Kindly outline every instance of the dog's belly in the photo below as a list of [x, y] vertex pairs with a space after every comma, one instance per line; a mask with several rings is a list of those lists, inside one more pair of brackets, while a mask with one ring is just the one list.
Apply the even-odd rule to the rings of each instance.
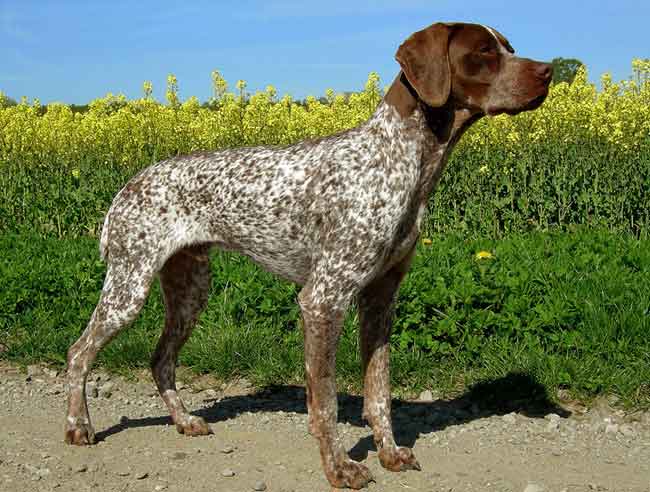
[[177, 217], [175, 221], [162, 228], [170, 231], [174, 243], [180, 246], [190, 243], [210, 242], [217, 248], [246, 255], [264, 269], [287, 280], [301, 284], [305, 283], [311, 268], [311, 254], [315, 249], [309, 234], [310, 226], [304, 220], [297, 222], [286, 217], [277, 217], [266, 210], [240, 204], [247, 213], [243, 213], [239, 208], [234, 212], [226, 205], [221, 204], [215, 212], [185, 217]]
[[311, 259], [300, 251], [289, 251], [283, 252], [267, 251], [242, 251], [245, 255], [249, 256], [252, 260], [266, 270], [286, 280], [302, 285], [306, 284], [311, 268]]

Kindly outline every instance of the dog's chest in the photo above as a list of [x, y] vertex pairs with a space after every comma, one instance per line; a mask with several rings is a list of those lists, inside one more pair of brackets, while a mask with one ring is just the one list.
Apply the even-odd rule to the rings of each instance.
[[420, 234], [422, 223], [427, 211], [429, 195], [438, 182], [446, 163], [448, 155], [446, 145], [437, 145], [430, 141], [421, 143], [417, 150], [418, 159], [417, 166], [419, 170], [408, 197], [408, 202], [400, 209], [402, 213], [398, 219], [398, 224], [391, 242], [391, 246], [385, 259], [383, 271], [386, 271], [407, 257], [413, 249]]

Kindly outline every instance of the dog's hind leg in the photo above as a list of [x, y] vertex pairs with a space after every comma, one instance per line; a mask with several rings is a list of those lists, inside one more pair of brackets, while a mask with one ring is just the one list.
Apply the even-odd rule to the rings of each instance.
[[160, 280], [163, 293], [166, 312], [165, 326], [152, 359], [151, 364], [153, 376], [161, 396], [168, 408], [172, 419], [180, 433], [193, 436], [210, 434], [210, 428], [202, 418], [189, 414], [177, 392], [175, 382], [175, 369], [178, 353], [189, 337], [200, 313], [207, 303], [211, 277], [208, 255], [209, 245], [197, 245], [184, 248], [168, 259], [160, 273]]
[[85, 385], [88, 374], [98, 353], [119, 331], [133, 321], [144, 304], [155, 272], [153, 264], [145, 261], [134, 261], [129, 258], [110, 259], [102, 292], [98, 303], [85, 330], [78, 340], [70, 347], [67, 358], [68, 364], [68, 411], [65, 426], [65, 442], [72, 444], [81, 445], [94, 443], [94, 431], [90, 421], [86, 400]]

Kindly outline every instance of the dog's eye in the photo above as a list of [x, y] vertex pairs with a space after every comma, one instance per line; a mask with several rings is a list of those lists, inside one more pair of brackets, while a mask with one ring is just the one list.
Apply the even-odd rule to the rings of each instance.
[[490, 53], [494, 51], [493, 47], [489, 45], [483, 45], [479, 47], [479, 52], [482, 53]]

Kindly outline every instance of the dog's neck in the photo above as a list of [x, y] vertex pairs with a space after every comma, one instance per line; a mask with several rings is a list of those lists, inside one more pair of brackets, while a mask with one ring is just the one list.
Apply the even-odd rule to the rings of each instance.
[[[440, 178], [452, 149], [464, 133], [472, 124], [483, 116], [482, 112], [473, 111], [463, 108], [459, 108], [457, 103], [451, 97], [443, 106], [434, 108], [426, 104], [418, 95], [416, 91], [401, 72], [396, 79], [384, 97], [384, 103], [393, 107], [403, 121], [420, 121], [416, 131], [423, 132], [419, 136], [425, 144], [421, 150], [420, 173], [415, 202], [421, 205], [426, 203], [431, 192]], [[409, 130], [413, 132], [414, 127], [407, 124]]]
[[420, 98], [415, 89], [401, 71], [384, 97], [384, 101], [395, 108], [402, 118], [409, 118], [417, 109], [423, 114], [428, 128], [435, 138], [438, 145], [453, 146], [467, 128], [483, 115], [467, 109], [459, 109], [451, 96], [443, 106], [434, 108], [428, 105]]

